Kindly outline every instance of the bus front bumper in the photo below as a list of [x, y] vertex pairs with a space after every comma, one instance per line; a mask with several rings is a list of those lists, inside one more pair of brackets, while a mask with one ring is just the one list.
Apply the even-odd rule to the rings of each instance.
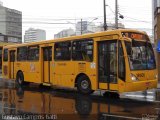
[[129, 83], [126, 83], [125, 90], [125, 92], [142, 91], [143, 91], [151, 89], [157, 88], [158, 80], [156, 79], [153, 80], [141, 81]]

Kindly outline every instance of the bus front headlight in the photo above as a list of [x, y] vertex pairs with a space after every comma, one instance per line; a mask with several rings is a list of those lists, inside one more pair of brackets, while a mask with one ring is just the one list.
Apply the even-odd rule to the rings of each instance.
[[135, 75], [131, 74], [131, 80], [135, 82], [139, 80], [138, 79]]
[[155, 78], [156, 79], [158, 79], [158, 75], [156, 73]]

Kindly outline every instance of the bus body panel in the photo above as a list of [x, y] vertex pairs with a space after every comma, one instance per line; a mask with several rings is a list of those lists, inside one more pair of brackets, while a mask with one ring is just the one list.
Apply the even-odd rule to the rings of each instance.
[[121, 93], [125, 92], [125, 86], [126, 84], [124, 83], [126, 82], [120, 79], [118, 81], [118, 92]]
[[156, 79], [157, 75], [157, 70], [141, 70], [137, 71], [131, 71], [131, 73], [135, 75], [137, 77], [139, 81], [152, 80]]
[[53, 77], [54, 75], [53, 80], [53, 85], [57, 85], [56, 84], [61, 86], [68, 87], [74, 87], [74, 85], [73, 78], [75, 74], [74, 70], [75, 68], [74, 69], [74, 64], [73, 62], [65, 61], [67, 62], [57, 61], [59, 62], [55, 61], [54, 60], [53, 69]]
[[145, 91], [145, 90], [157, 88], [157, 81], [155, 78], [155, 80], [141, 81], [129, 83], [126, 83], [125, 88], [125, 92], [129, 92], [140, 91]]
[[118, 86], [118, 84], [112, 84], [111, 82], [108, 89], [108, 83], [100, 83], [99, 85], [99, 89], [108, 90], [109, 89], [111, 91], [119, 91]]
[[24, 81], [30, 82], [41, 83], [40, 74], [40, 63], [38, 62], [16, 62], [15, 65], [16, 65], [15, 68], [15, 74], [19, 73], [18, 72], [18, 71], [22, 71], [24, 76]]
[[7, 78], [5, 79], [9, 78], [9, 63], [7, 62], [3, 62], [2, 65], [2, 74], [3, 78]]

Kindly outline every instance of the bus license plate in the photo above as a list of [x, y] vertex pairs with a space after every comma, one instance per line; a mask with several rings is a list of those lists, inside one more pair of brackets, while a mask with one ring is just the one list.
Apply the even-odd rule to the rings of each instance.
[[146, 82], [146, 87], [149, 87], [150, 86], [150, 82]]

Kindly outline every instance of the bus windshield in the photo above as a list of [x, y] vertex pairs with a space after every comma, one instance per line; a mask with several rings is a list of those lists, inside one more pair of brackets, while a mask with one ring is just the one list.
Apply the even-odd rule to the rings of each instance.
[[149, 69], [147, 70], [155, 69], [156, 67], [155, 59], [153, 49], [151, 43], [141, 41], [137, 41], [133, 39], [132, 42], [125, 42], [127, 52], [128, 56], [129, 63], [130, 65], [130, 69], [133, 70], [145, 70]]

